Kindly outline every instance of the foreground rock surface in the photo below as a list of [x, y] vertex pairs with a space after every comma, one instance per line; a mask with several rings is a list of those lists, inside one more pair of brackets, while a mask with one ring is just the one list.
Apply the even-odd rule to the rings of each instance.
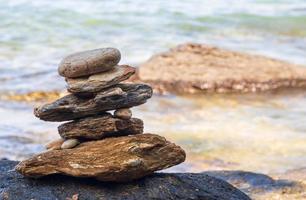
[[74, 78], [68, 78], [66, 79], [68, 86], [68, 91], [72, 93], [92, 93], [100, 91], [105, 88], [112, 86], [121, 82], [127, 79], [132, 75], [135, 73], [135, 68], [131, 67], [127, 65], [119, 65], [121, 66], [116, 66], [112, 69], [106, 72], [98, 73], [99, 74], [94, 74], [88, 77]]
[[296, 87], [306, 87], [306, 68], [301, 66], [295, 65], [261, 56], [251, 55], [236, 52], [198, 44], [184, 44], [172, 49], [168, 52], [156, 55], [140, 66], [138, 75], [140, 80], [147, 83], [150, 83], [157, 92], [191, 93], [208, 92], [226, 93], [229, 92], [237, 92], [241, 93], [262, 91]]
[[142, 84], [119, 84], [105, 91], [100, 92], [93, 96], [85, 97], [78, 97], [72, 94], [63, 97], [59, 99], [52, 103], [46, 104], [42, 106], [35, 108], [34, 113], [37, 117], [43, 120], [48, 121], [66, 121], [89, 116], [95, 115], [99, 113], [103, 113], [105, 111], [114, 110], [120, 108], [126, 108], [135, 106], [143, 104], [148, 99], [152, 96], [152, 90], [150, 86]]
[[0, 161], [0, 199], [9, 200], [40, 199], [48, 200], [72, 198], [77, 196], [80, 200], [84, 199], [93, 200], [103, 199], [126, 200], [149, 200], [153, 199], [168, 200], [180, 199], [185, 200], [189, 199], [200, 200], [250, 200], [246, 195], [234, 187], [224, 181], [212, 177], [204, 174], [194, 174], [186, 173], [182, 174], [160, 173], [155, 173], [142, 179], [128, 183], [106, 183], [100, 182], [90, 179], [78, 179], [70, 177], [56, 176], [51, 176], [40, 179], [30, 179], [24, 178], [19, 174], [12, 170], [17, 163], [13, 161]]
[[53, 174], [62, 174], [77, 177], [92, 177], [102, 181], [124, 182], [140, 178], [150, 174], [155, 171], [164, 169], [178, 164], [184, 161], [186, 156], [184, 150], [173, 143], [168, 142], [164, 137], [152, 134], [142, 134], [138, 135], [111, 138], [107, 138], [103, 140], [85, 142], [72, 149], [57, 150], [49, 151], [39, 154], [27, 160], [21, 162], [16, 168], [22, 175], [29, 177], [40, 177]]
[[58, 127], [58, 132], [62, 138], [73, 138], [88, 139], [95, 140], [104, 138], [108, 137], [119, 136], [130, 135], [135, 134], [139, 134], [143, 133], [143, 121], [139, 119], [135, 118], [130, 119], [126, 120], [116, 118], [109, 114], [85, 118], [66, 123], [63, 124]]
[[225, 181], [231, 184], [240, 189], [247, 194], [254, 200], [272, 200], [276, 199], [293, 200], [305, 200], [306, 184], [302, 182], [304, 173], [300, 174], [298, 178], [294, 180], [290, 180], [291, 176], [279, 179], [280, 178], [273, 178], [268, 176], [264, 174], [257, 173], [244, 171], [209, 171], [204, 173], [210, 176], [212, 176]]
[[79, 52], [70, 55], [64, 58], [59, 65], [58, 71], [61, 76], [73, 78], [75, 77], [79, 77], [93, 74], [110, 70], [116, 65], [118, 64], [121, 58], [121, 55], [118, 49], [112, 48], [101, 48], [97, 49]]

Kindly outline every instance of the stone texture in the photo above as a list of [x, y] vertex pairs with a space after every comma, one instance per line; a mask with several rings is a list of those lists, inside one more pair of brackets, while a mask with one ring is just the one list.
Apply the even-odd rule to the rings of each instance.
[[77, 139], [68, 139], [64, 141], [61, 146], [61, 149], [70, 149], [75, 147], [81, 142]]
[[77, 177], [93, 177], [101, 181], [125, 182], [140, 178], [150, 174], [155, 171], [171, 167], [185, 161], [185, 151], [178, 146], [169, 142], [164, 138], [160, 136], [152, 134], [140, 134], [138, 135], [108, 138], [102, 140], [86, 142], [82, 143], [75, 148], [71, 149], [48, 151], [37, 155], [27, 160], [21, 162], [16, 166], [16, 170], [25, 176], [30, 177], [40, 177], [53, 174], [62, 174]]
[[206, 171], [205, 174], [212, 176], [225, 181], [231, 184], [240, 189], [247, 194], [253, 199], [264, 200], [280, 199], [289, 200], [304, 200], [305, 198], [306, 185], [300, 180], [306, 180], [299, 176], [298, 179], [292, 180], [285, 178], [281, 178], [281, 179], [268, 176], [264, 174], [257, 173], [244, 171]]
[[106, 199], [119, 200], [175, 200], [179, 199], [182, 200], [192, 199], [197, 200], [249, 200], [249, 197], [231, 185], [226, 182], [216, 178], [200, 173], [155, 173], [139, 180], [133, 181], [129, 183], [108, 183], [100, 182], [90, 179], [77, 179], [72, 177], [56, 176], [50, 176], [40, 179], [31, 179], [23, 178], [20, 174], [13, 170], [17, 162], [11, 161], [0, 161], [0, 199], [7, 200], [27, 200], [31, 199], [42, 200], [56, 200], [54, 199], [64, 200], [72, 197], [78, 195], [80, 200], [102, 200]]
[[252, 55], [231, 51], [209, 46], [197, 44], [184, 44], [164, 53], [156, 55], [140, 66], [139, 71], [138, 78], [143, 82], [151, 84], [156, 92], [190, 93], [209, 92], [223, 93], [234, 92], [244, 93], [289, 88], [306, 88], [306, 67], [296, 65], [262, 56]]
[[118, 49], [112, 48], [101, 48], [97, 49], [79, 52], [70, 55], [64, 58], [59, 65], [58, 71], [61, 76], [72, 78], [78, 77], [85, 76], [109, 70], [119, 63], [121, 55]]
[[121, 108], [123, 109], [118, 109], [114, 112], [114, 116], [118, 118], [125, 119], [130, 119], [132, 117], [132, 113], [130, 109], [126, 108]]
[[135, 68], [131, 67], [127, 65], [119, 65], [121, 66], [116, 66], [112, 69], [108, 71], [96, 74], [94, 74], [88, 77], [74, 78], [66, 78], [66, 81], [68, 85], [68, 91], [72, 93], [92, 93], [97, 92], [109, 87], [117, 84], [127, 79], [132, 75], [135, 73]]
[[63, 124], [58, 127], [59, 134], [64, 138], [75, 138], [95, 140], [104, 138], [108, 137], [119, 136], [139, 134], [143, 133], [143, 122], [139, 119], [133, 118], [129, 120], [125, 120], [116, 118], [109, 114], [105, 114], [107, 115], [103, 115], [85, 118], [66, 123]]
[[113, 110], [121, 108], [131, 107], [143, 104], [148, 99], [152, 96], [152, 90], [150, 86], [142, 84], [119, 84], [114, 87], [102, 92], [100, 92], [93, 96], [87, 97], [78, 97], [72, 94], [63, 97], [51, 103], [35, 108], [34, 111], [35, 116], [43, 120], [50, 121], [66, 121], [102, 113], [105, 111]]
[[52, 141], [45, 145], [46, 149], [49, 150], [57, 150], [61, 149], [61, 145], [63, 144], [65, 140], [61, 138], [53, 141]]

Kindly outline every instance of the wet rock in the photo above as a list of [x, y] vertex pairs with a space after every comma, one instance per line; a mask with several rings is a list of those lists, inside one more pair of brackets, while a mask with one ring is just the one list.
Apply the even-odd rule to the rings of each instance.
[[140, 66], [138, 76], [133, 79], [151, 84], [156, 92], [164, 93], [165, 92], [170, 92], [182, 94], [185, 93], [201, 93], [205, 92], [224, 93], [236, 92], [240, 93], [255, 92], [280, 89], [289, 88], [306, 88], [306, 68], [304, 67], [273, 59], [262, 56], [250, 55], [199, 44], [184, 44], [164, 53], [156, 55]]
[[61, 147], [65, 140], [62, 138], [52, 141], [45, 145], [46, 149], [51, 150], [57, 150], [61, 149]]
[[66, 121], [102, 113], [105, 111], [113, 110], [121, 108], [131, 107], [143, 104], [148, 99], [152, 96], [152, 90], [150, 86], [142, 84], [119, 84], [114, 87], [102, 92], [97, 93], [96, 95], [88, 97], [79, 97], [72, 94], [63, 97], [59, 99], [52, 103], [41, 106], [34, 109], [34, 115], [43, 120], [50, 121]]
[[133, 200], [139, 200], [144, 199], [149, 200], [153, 199], [166, 200], [182, 199], [183, 200], [191, 199], [198, 200], [250, 200], [246, 195], [226, 182], [204, 174], [186, 173], [156, 173], [138, 180], [127, 183], [108, 183], [100, 182], [90, 179], [77, 179], [72, 177], [54, 176], [50, 176], [40, 179], [30, 179], [24, 178], [13, 170], [17, 162], [11, 161], [0, 161], [0, 199], [14, 200], [37, 199], [51, 200], [58, 199], [66, 199], [77, 194], [80, 199], [85, 199], [96, 200], [100, 199]]
[[135, 73], [135, 68], [125, 65], [121, 65], [123, 66], [116, 66], [112, 69], [106, 72], [98, 73], [99, 74], [94, 74], [88, 77], [74, 78], [67, 78], [66, 80], [68, 84], [68, 91], [72, 93], [92, 93], [100, 91], [103, 89], [110, 87], [119, 83], [129, 78], [129, 77]]
[[64, 58], [59, 65], [58, 71], [61, 76], [72, 78], [90, 75], [93, 74], [110, 70], [116, 65], [118, 64], [121, 58], [121, 55], [118, 49], [112, 48], [101, 48], [99, 49], [89, 50], [72, 54]]
[[139, 134], [143, 133], [143, 123], [141, 119], [134, 118], [127, 120], [120, 119], [116, 118], [109, 114], [105, 114], [107, 115], [102, 115], [91, 117], [81, 119], [66, 123], [63, 124], [58, 127], [59, 134], [64, 138], [68, 139], [69, 138], [74, 138], [87, 139], [96, 140], [108, 137], [121, 136], [128, 135]]
[[118, 118], [125, 119], [130, 119], [132, 117], [132, 113], [130, 109], [126, 108], [121, 108], [123, 109], [118, 109], [114, 112], [114, 116]]
[[62, 174], [77, 177], [92, 177], [102, 181], [125, 182], [140, 178], [150, 174], [155, 171], [171, 167], [185, 161], [185, 151], [178, 146], [169, 142], [164, 138], [160, 136], [152, 134], [138, 134], [140, 135], [125, 136], [113, 138], [106, 138], [102, 140], [86, 142], [82, 143], [75, 148], [71, 149], [48, 151], [37, 155], [27, 160], [20, 162], [16, 167], [17, 171], [28, 177], [40, 177], [53, 174]]
[[253, 199], [288, 199], [297, 200], [301, 199], [301, 200], [305, 199], [306, 184], [304, 184], [298, 179], [294, 180], [282, 179], [276, 179], [264, 174], [257, 173], [244, 171], [209, 171], [204, 173], [206, 174], [228, 182], [236, 187], [240, 189], [247, 194]]
[[81, 142], [77, 139], [68, 139], [64, 141], [61, 146], [61, 149], [70, 149], [75, 147]]

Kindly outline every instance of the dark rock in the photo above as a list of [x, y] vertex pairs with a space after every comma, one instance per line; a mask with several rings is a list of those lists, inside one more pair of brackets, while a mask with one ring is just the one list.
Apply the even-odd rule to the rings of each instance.
[[98, 73], [99, 74], [94, 74], [88, 77], [74, 78], [66, 78], [66, 82], [68, 83], [68, 91], [72, 93], [94, 93], [117, 84], [127, 79], [132, 75], [135, 73], [135, 68], [131, 67], [127, 65], [119, 65], [121, 66], [116, 66], [112, 69], [106, 72]]
[[72, 54], [64, 58], [59, 65], [58, 71], [61, 76], [72, 78], [90, 75], [93, 74], [110, 70], [116, 65], [118, 64], [121, 58], [121, 55], [118, 49], [112, 48], [101, 48], [99, 49], [89, 50]]
[[77, 177], [88, 177], [95, 178], [101, 181], [125, 182], [141, 178], [154, 172], [160, 170], [176, 165], [185, 161], [185, 151], [178, 146], [168, 141], [163, 137], [152, 134], [140, 134], [136, 135], [107, 138], [95, 141], [85, 142], [72, 149], [54, 150], [49, 151], [36, 155], [29, 159], [21, 162], [16, 166], [17, 171], [28, 177], [41, 177], [54, 174], [62, 174]]
[[[206, 174], [228, 182], [241, 190], [247, 194], [253, 199], [295, 199], [293, 200], [300, 199], [305, 199], [306, 185], [301, 182], [297, 179], [293, 181], [294, 180], [282, 179], [276, 179], [264, 174], [257, 173], [244, 171], [209, 171], [204, 173]], [[300, 180], [304, 180], [303, 177]]]
[[246, 195], [226, 182], [201, 173], [197, 174], [193, 173], [155, 173], [142, 179], [128, 183], [106, 183], [100, 182], [90, 179], [78, 179], [70, 177], [66, 177], [58, 175], [50, 176], [40, 179], [30, 179], [24, 178], [19, 174], [12, 170], [17, 163], [13, 161], [0, 161], [0, 199], [7, 200], [23, 200], [34, 199], [53, 200], [57, 199], [62, 200], [78, 195], [79, 199], [96, 200], [100, 199], [125, 200], [151, 200], [155, 199], [164, 200], [174, 200], [178, 199], [185, 200], [189, 199], [200, 200], [250, 200]]
[[66, 123], [63, 124], [58, 127], [59, 134], [65, 139], [69, 138], [73, 138], [88, 139], [93, 140], [116, 136], [122, 136], [126, 135], [139, 134], [143, 133], [143, 121], [139, 119], [135, 118], [129, 119], [127, 120], [116, 118], [109, 114], [110, 115], [103, 115], [85, 118]]
[[86, 97], [79, 97], [75, 95], [71, 94], [63, 97], [59, 99], [52, 103], [48, 104], [35, 108], [34, 113], [37, 117], [43, 120], [48, 121], [66, 121], [84, 117], [89, 116], [96, 115], [103, 112], [120, 108], [126, 108], [135, 106], [140, 105], [146, 102], [152, 95], [152, 90], [150, 86], [142, 84], [119, 84], [114, 87], [104, 91], [98, 93], [94, 96]]

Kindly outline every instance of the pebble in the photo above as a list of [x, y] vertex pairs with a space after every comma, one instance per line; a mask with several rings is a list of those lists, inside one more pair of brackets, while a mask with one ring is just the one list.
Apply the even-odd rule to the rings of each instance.
[[69, 149], [73, 148], [79, 144], [81, 142], [77, 139], [70, 139], [66, 140], [62, 143], [61, 148], [62, 149]]
[[132, 113], [130, 109], [126, 108], [121, 108], [123, 109], [118, 109], [114, 112], [114, 116], [118, 118], [125, 119], [130, 119], [132, 117]]
[[69, 78], [74, 78], [78, 77], [87, 76], [98, 73], [107, 71], [113, 68], [118, 64], [121, 58], [120, 50], [113, 48], [101, 48], [99, 49], [89, 50], [72, 54], [64, 58], [59, 65], [58, 70], [59, 75]]
[[54, 140], [46, 144], [45, 146], [47, 150], [60, 150], [61, 148], [61, 146], [65, 140], [61, 138], [60, 139]]

